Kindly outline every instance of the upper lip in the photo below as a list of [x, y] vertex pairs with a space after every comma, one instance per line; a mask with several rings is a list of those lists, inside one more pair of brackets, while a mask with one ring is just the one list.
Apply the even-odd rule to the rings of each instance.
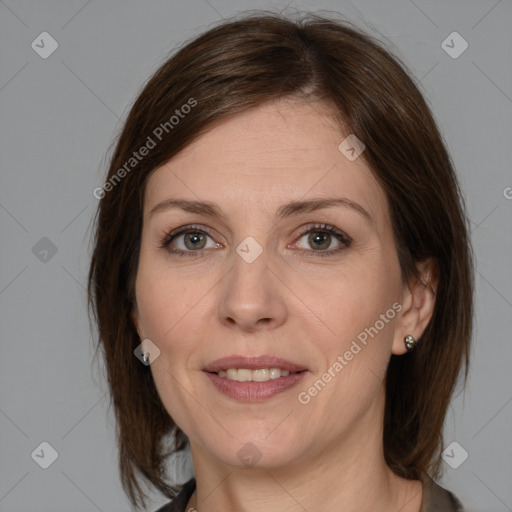
[[234, 355], [215, 360], [203, 368], [203, 371], [210, 372], [217, 372], [221, 370], [226, 370], [231, 368], [240, 369], [249, 369], [253, 370], [265, 368], [278, 368], [292, 372], [298, 372], [308, 369], [303, 366], [281, 358], [272, 356], [247, 357]]

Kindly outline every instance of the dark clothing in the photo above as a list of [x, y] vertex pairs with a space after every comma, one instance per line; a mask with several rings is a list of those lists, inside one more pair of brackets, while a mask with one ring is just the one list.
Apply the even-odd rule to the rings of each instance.
[[423, 500], [420, 512], [464, 512], [463, 506], [454, 494], [438, 485], [434, 480], [429, 477], [425, 477], [422, 479], [423, 483]]

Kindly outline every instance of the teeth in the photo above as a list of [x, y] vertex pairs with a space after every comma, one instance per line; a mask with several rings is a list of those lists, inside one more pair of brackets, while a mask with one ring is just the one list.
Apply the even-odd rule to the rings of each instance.
[[247, 382], [249, 381], [262, 382], [287, 376], [291, 373], [287, 370], [282, 370], [279, 368], [265, 368], [253, 370], [249, 369], [238, 369], [230, 368], [232, 369], [222, 370], [218, 372], [219, 377], [224, 377], [230, 380], [236, 380], [240, 382]]

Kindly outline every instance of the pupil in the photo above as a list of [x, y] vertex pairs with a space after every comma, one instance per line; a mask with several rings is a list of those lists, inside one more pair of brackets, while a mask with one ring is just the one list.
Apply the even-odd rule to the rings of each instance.
[[[322, 246], [321, 248], [325, 248], [329, 246], [329, 237], [330, 235], [318, 233], [319, 232], [315, 233], [310, 234], [310, 242]], [[322, 243], [322, 239], [325, 241]], [[328, 243], [325, 243], [326, 239]]]
[[[202, 234], [198, 233], [189, 233], [185, 238], [185, 244], [189, 250], [190, 249], [198, 248], [200, 246], [195, 242], [201, 242], [204, 238]], [[191, 244], [187, 243], [191, 240]]]

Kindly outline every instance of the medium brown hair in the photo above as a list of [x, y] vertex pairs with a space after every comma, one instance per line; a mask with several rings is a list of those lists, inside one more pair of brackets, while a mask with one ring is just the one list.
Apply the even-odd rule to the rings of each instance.
[[[134, 289], [141, 239], [144, 190], [150, 174], [218, 122], [247, 109], [286, 97], [329, 104], [342, 133], [353, 133], [367, 146], [362, 156], [387, 195], [403, 281], [417, 276], [415, 263], [432, 257], [436, 264], [439, 278], [433, 315], [415, 351], [401, 356], [391, 356], [386, 379], [386, 398], [383, 443], [386, 462], [397, 475], [416, 480], [423, 471], [439, 477], [443, 445], [442, 428], [450, 399], [464, 364], [464, 385], [467, 379], [473, 314], [473, 291], [472, 254], [464, 202], [449, 155], [432, 114], [406, 66], [375, 39], [349, 23], [308, 13], [296, 20], [261, 11], [221, 23], [186, 44], [151, 76], [128, 114], [111, 158], [107, 179], [95, 218], [94, 245], [88, 280], [89, 309], [98, 328], [98, 347], [103, 349], [110, 393], [116, 416], [121, 482], [134, 507], [145, 506], [145, 495], [140, 486], [140, 476], [171, 499], [180, 488], [170, 483], [165, 469], [167, 456], [187, 448], [187, 437], [175, 424], [160, 400], [150, 372], [133, 354], [140, 341], [131, 316], [135, 301]], [[127, 167], [133, 153], [147, 143], [149, 136], [157, 143], [144, 158]], [[156, 142], [155, 129], [166, 125], [165, 136]], [[178, 122], [168, 122], [177, 109], [182, 113]], [[172, 440], [167, 450], [164, 442], [169, 434]], [[179, 110], [193, 101], [194, 108]]]

